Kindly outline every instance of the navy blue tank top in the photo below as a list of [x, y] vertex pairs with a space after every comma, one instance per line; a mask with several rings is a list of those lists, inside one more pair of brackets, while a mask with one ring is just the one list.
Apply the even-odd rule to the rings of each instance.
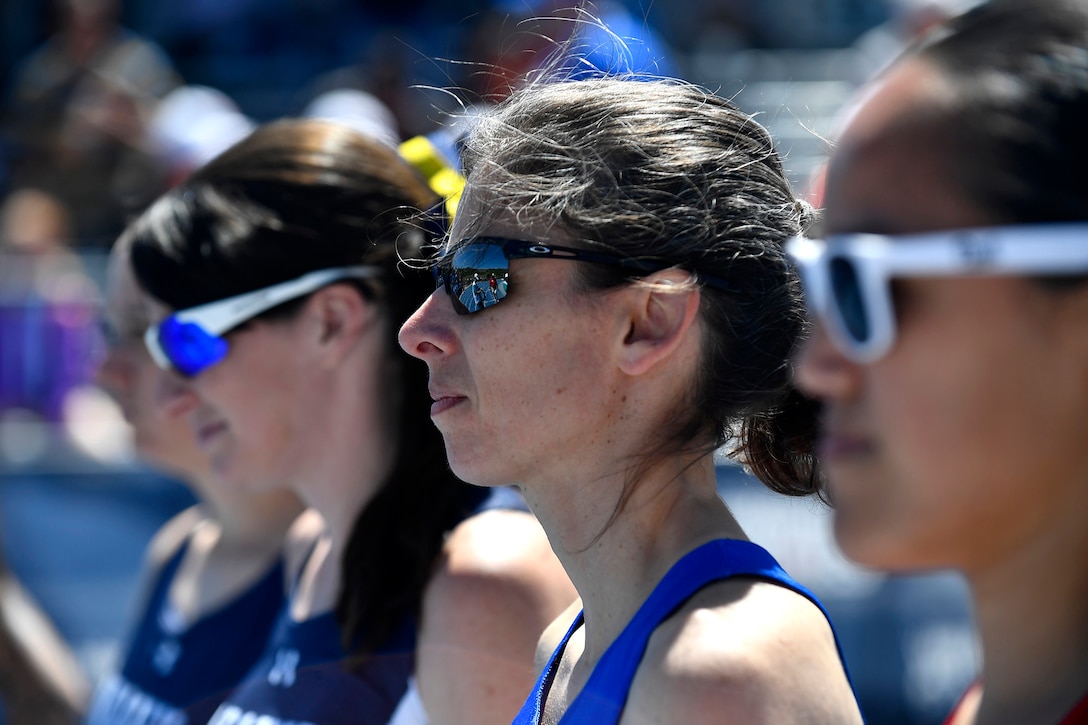
[[386, 645], [361, 664], [352, 664], [341, 643], [341, 631], [332, 611], [301, 622], [293, 620], [285, 606], [264, 655], [245, 680], [218, 708], [210, 721], [210, 725], [237, 725], [241, 723], [260, 723], [266, 725], [385, 725], [407, 691], [414, 666], [415, 622], [407, 619]]
[[[704, 544], [686, 555], [670, 568], [618, 637], [607, 649], [591, 673], [587, 682], [560, 720], [560, 725], [613, 725], [620, 720], [632, 682], [651, 636], [659, 624], [702, 588], [713, 582], [737, 576], [748, 576], [770, 581], [802, 594], [828, 615], [822, 605], [811, 592], [791, 578], [765, 549], [748, 541], [721, 539]], [[540, 725], [544, 700], [550, 688], [562, 654], [571, 636], [584, 622], [580, 612], [555, 651], [512, 725]], [[836, 634], [836, 643], [841, 660], [842, 654]]]
[[[293, 620], [285, 605], [264, 654], [241, 685], [218, 708], [208, 725], [386, 725], [402, 701], [410, 700], [415, 693], [409, 691], [415, 663], [417, 624], [414, 616], [406, 616], [387, 643], [362, 663], [352, 661], [342, 644], [342, 633], [332, 611], [301, 622]], [[471, 515], [494, 509], [527, 510], [524, 500], [514, 488], [502, 487], [494, 489], [480, 489], [480, 499]]]
[[96, 691], [84, 725], [194, 725], [205, 722], [223, 698], [242, 680], [264, 650], [266, 642], [285, 599], [283, 562], [280, 558], [253, 586], [222, 607], [187, 626], [170, 604], [168, 592], [189, 544], [187, 539], [161, 569], [145, 609], [131, 640], [121, 672], [102, 683]]

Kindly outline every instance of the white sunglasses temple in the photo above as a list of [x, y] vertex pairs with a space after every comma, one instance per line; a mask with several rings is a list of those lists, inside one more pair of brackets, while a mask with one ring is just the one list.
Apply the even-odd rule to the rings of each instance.
[[[276, 306], [341, 280], [374, 278], [381, 274], [381, 267], [360, 265], [317, 270], [303, 275], [297, 278], [263, 288], [178, 311], [169, 316], [180, 322], [196, 324], [212, 335], [219, 335], [246, 321]], [[162, 369], [173, 369], [173, 364], [159, 342], [159, 331], [162, 320], [148, 327], [144, 335], [144, 342], [155, 363]]]

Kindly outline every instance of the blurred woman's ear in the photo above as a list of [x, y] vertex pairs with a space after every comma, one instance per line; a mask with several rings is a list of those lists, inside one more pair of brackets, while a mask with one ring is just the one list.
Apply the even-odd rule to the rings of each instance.
[[306, 304], [307, 319], [313, 324], [308, 325], [307, 332], [319, 346], [320, 354], [328, 368], [336, 367], [367, 331], [379, 321], [380, 308], [365, 298], [353, 286], [346, 284], [333, 284], [315, 293]]

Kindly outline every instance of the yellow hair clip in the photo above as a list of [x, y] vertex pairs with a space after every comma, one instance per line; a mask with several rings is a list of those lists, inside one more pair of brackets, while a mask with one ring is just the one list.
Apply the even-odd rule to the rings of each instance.
[[454, 218], [455, 212], [465, 184], [465, 179], [457, 170], [453, 168], [434, 144], [425, 136], [416, 136], [401, 143], [399, 149], [401, 156], [415, 167], [424, 177], [433, 191], [445, 200], [445, 208], [450, 220]]

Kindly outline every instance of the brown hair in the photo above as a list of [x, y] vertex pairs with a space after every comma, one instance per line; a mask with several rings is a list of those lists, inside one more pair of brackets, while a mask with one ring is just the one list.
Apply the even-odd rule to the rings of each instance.
[[[636, 81], [616, 78], [534, 83], [511, 96], [495, 113], [482, 117], [465, 144], [465, 168], [475, 188], [497, 209], [525, 213], [556, 228], [582, 247], [661, 262], [693, 272], [695, 280], [709, 276], [725, 281], [728, 290], [705, 284], [701, 290], [705, 334], [701, 369], [670, 420], [661, 421], [659, 439], [635, 474], [659, 457], [681, 452], [706, 455], [728, 442], [734, 443], [731, 455], [744, 462], [770, 489], [795, 496], [821, 492], [814, 451], [816, 407], [792, 388], [790, 360], [808, 325], [798, 280], [783, 251], [783, 240], [803, 231], [816, 215], [813, 209], [794, 195], [766, 129], [727, 101], [693, 85], [677, 81]], [[632, 282], [631, 271], [596, 265], [579, 265], [587, 289], [603, 289]]]
[[[362, 264], [380, 267], [382, 274], [359, 285], [360, 293], [381, 306], [389, 322], [388, 351], [398, 370], [399, 387], [391, 397], [389, 419], [398, 426], [396, 461], [392, 473], [357, 517], [341, 563], [342, 584], [336, 609], [347, 649], [364, 656], [382, 645], [403, 621], [418, 614], [423, 593], [447, 531], [472, 510], [486, 492], [459, 482], [447, 468], [443, 439], [430, 420], [426, 364], [400, 353], [395, 337], [399, 327], [435, 289], [429, 273], [400, 264], [402, 260], [423, 259], [437, 231], [425, 223], [423, 213], [440, 203], [426, 183], [392, 148], [332, 122], [288, 120], [268, 124], [221, 155], [161, 199], [127, 229], [123, 238], [132, 244], [132, 261], [138, 281], [150, 294], [176, 310], [265, 287], [317, 269]], [[290, 315], [301, 305], [299, 300], [265, 314]]]

